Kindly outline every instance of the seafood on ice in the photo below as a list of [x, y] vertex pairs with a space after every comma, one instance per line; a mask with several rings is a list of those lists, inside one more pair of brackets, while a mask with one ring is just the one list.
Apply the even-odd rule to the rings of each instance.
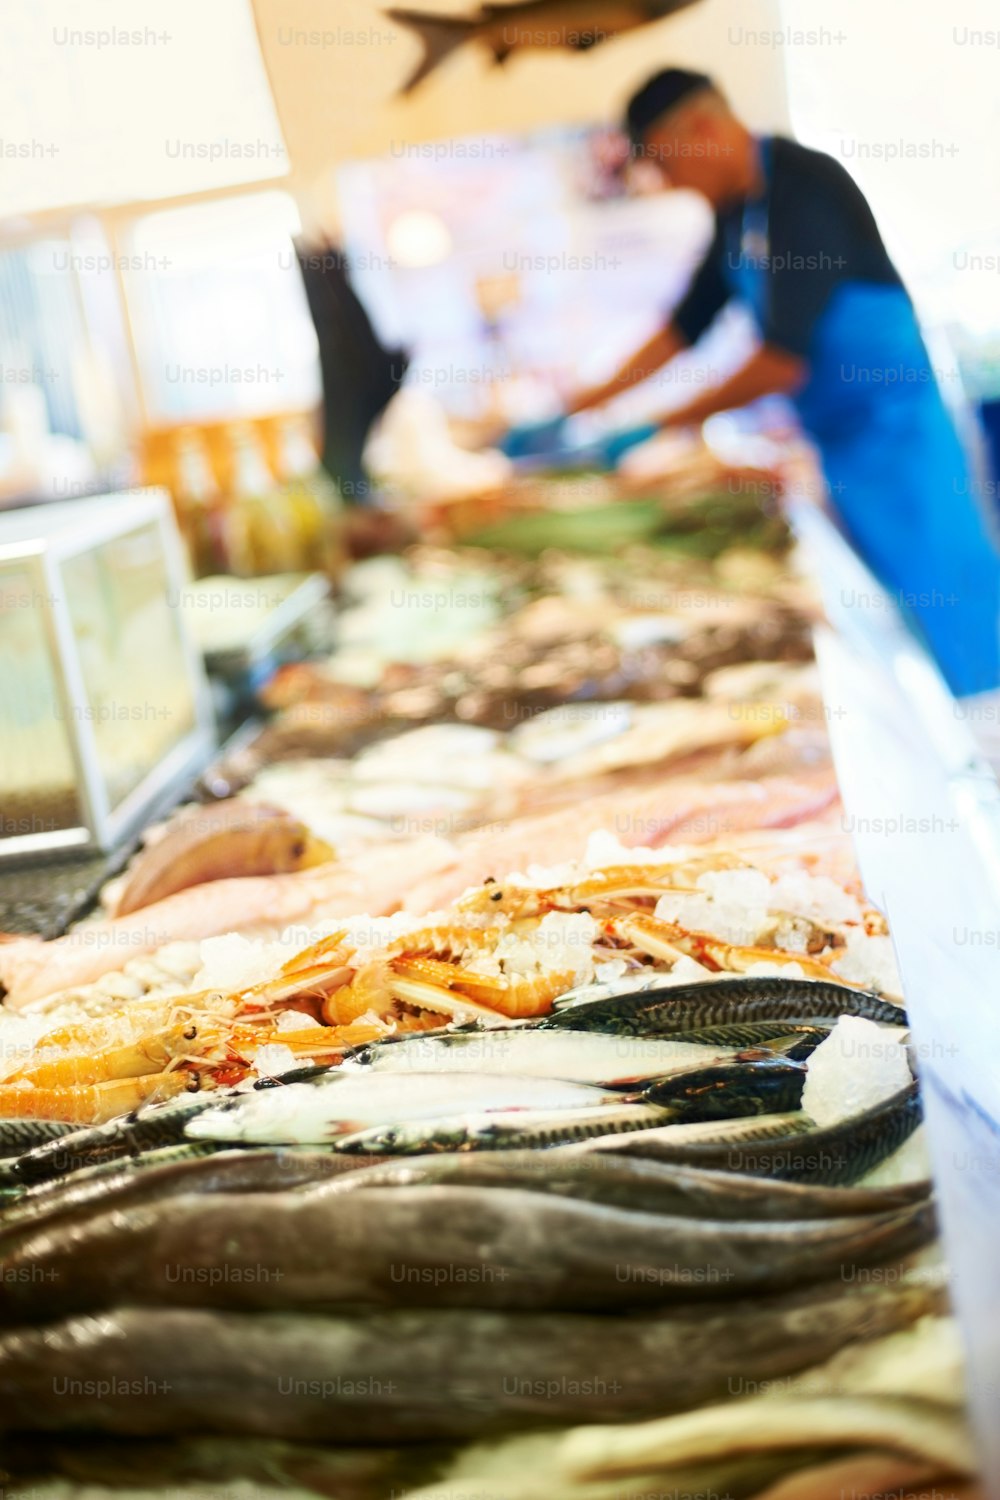
[[[0, 944], [0, 1422], [5, 1480], [43, 1496], [39, 1437], [58, 1497], [152, 1473], [179, 1496], [337, 1494], [504, 1500], [617, 1500], [627, 1492], [802, 1497], [921, 1488], [948, 1494], [974, 1474], [909, 1025], [884, 916], [866, 900], [844, 828], [810, 653], [808, 601], [775, 559], [735, 548], [708, 565], [636, 555], [587, 564], [552, 552], [532, 568], [422, 549], [417, 568], [476, 600], [467, 612], [391, 596], [411, 564], [378, 559], [348, 581], [341, 650], [330, 663], [289, 668], [274, 688], [285, 700], [242, 769], [240, 796], [175, 815], [104, 894], [105, 913], [56, 941]], [[269, 750], [327, 758], [266, 764]]]
[[[568, 997], [577, 1002], [557, 1019], [579, 1029], [607, 991], [707, 983], [715, 976], [728, 976], [734, 1003], [724, 1020], [784, 1020], [789, 1011], [765, 1016], [739, 993], [740, 982], [762, 984], [768, 976], [808, 982], [813, 1004], [792, 1005], [792, 1019], [840, 1012], [820, 995], [877, 991], [889, 1013], [900, 992], [882, 916], [832, 879], [799, 869], [768, 873], [737, 853], [696, 847], [632, 850], [598, 833], [580, 863], [486, 880], [440, 911], [327, 920], [318, 933], [299, 921], [269, 940], [232, 934], [202, 941], [199, 966], [184, 989], [134, 1000], [124, 1009], [96, 1016], [55, 999], [22, 1006], [24, 1046], [8, 1048], [0, 1082], [0, 1118], [32, 1117], [95, 1122], [186, 1089], [211, 1089], [270, 1072], [279, 1075], [306, 1060], [334, 1062], [365, 1042], [469, 1022], [488, 1029], [545, 1016]], [[703, 1010], [691, 1024], [720, 1024], [723, 1016]], [[0, 1024], [16, 1029], [20, 1017], [7, 1014]]]

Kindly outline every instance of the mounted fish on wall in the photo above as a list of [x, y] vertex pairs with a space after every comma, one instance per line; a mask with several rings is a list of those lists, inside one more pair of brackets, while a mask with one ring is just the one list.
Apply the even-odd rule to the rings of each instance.
[[389, 9], [385, 13], [390, 20], [415, 32], [424, 46], [424, 56], [399, 93], [407, 95], [450, 55], [468, 42], [481, 42], [492, 52], [496, 64], [503, 64], [515, 51], [563, 49], [584, 52], [617, 35], [664, 18], [691, 5], [695, 0], [519, 0], [515, 3], [485, 4], [472, 16], [451, 16], [400, 8]]

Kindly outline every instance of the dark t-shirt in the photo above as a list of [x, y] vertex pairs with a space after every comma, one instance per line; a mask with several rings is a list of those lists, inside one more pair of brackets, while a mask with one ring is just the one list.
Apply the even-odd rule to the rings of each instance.
[[766, 286], [758, 315], [762, 340], [801, 357], [808, 357], [815, 327], [837, 287], [845, 281], [901, 286], [900, 279], [888, 256], [867, 201], [847, 171], [831, 157], [780, 137], [771, 141], [770, 188], [766, 204], [767, 246], [743, 238], [755, 219], [753, 207], [746, 213], [742, 204], [717, 216], [713, 242], [689, 289], [670, 318], [689, 346], [698, 340], [734, 294], [731, 280], [741, 255], [762, 266]]

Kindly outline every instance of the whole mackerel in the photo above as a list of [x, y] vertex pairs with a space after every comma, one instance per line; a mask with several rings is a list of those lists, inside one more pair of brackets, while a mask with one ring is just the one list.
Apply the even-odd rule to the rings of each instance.
[[610, 1035], [654, 1037], [724, 1025], [762, 1021], [827, 1022], [832, 1026], [840, 1015], [859, 1016], [879, 1023], [906, 1026], [907, 1018], [903, 1008], [875, 994], [827, 981], [761, 976], [744, 976], [687, 985], [636, 991], [569, 1006], [539, 1023], [539, 1030], [560, 1029], [604, 1032]]
[[617, 1087], [624, 1087], [689, 1069], [741, 1053], [748, 1044], [734, 1036], [702, 1044], [683, 1035], [678, 1038], [607, 1037], [583, 1031], [543, 1030], [536, 1027], [514, 1027], [414, 1035], [365, 1047], [340, 1066], [342, 1075], [432, 1073], [450, 1076], [467, 1073], [505, 1073]]
[[439, 1117], [391, 1122], [340, 1136], [333, 1144], [337, 1151], [375, 1155], [423, 1154], [428, 1152], [515, 1149], [543, 1149], [629, 1131], [640, 1132], [672, 1124], [724, 1120], [798, 1109], [806, 1078], [804, 1066], [766, 1053], [746, 1054], [742, 1060], [715, 1064], [656, 1081], [637, 1094], [590, 1107], [555, 1110], [512, 1110], [495, 1113], [444, 1114]]

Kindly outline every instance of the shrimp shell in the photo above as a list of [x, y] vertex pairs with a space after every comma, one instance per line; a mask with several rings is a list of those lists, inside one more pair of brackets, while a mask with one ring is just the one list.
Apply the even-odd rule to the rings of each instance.
[[19, 1069], [4, 1081], [9, 1084], [28, 1083], [40, 1088], [72, 1088], [140, 1077], [161, 1072], [179, 1059], [189, 1059], [218, 1045], [222, 1034], [215, 1028], [198, 1029], [193, 1023], [180, 1025], [147, 1036], [133, 1043], [96, 1052], [78, 1051], [49, 1058], [47, 1049], [38, 1059]]
[[358, 969], [351, 980], [326, 996], [322, 1006], [323, 1019], [330, 1025], [342, 1026], [356, 1021], [370, 1011], [379, 1017], [389, 1010], [395, 998], [392, 991], [390, 970], [383, 962], [371, 962]]
[[667, 891], [697, 890], [697, 880], [703, 874], [715, 871], [748, 868], [747, 862], [735, 854], [718, 852], [672, 862], [608, 866], [575, 883], [556, 887], [538, 888], [492, 882], [467, 893], [454, 904], [458, 911], [483, 914], [495, 913], [511, 917], [539, 917], [552, 910], [573, 911], [590, 906], [602, 898], [609, 901], [657, 897]]
[[705, 932], [691, 932], [678, 925], [645, 914], [635, 914], [627, 917], [611, 919], [610, 928], [615, 936], [628, 942], [650, 956], [672, 962], [683, 954], [724, 972], [745, 973], [756, 963], [797, 964], [805, 977], [830, 980], [832, 976], [828, 965], [800, 954], [753, 946], [732, 945]]
[[386, 951], [389, 958], [403, 957], [411, 955], [440, 957], [445, 954], [453, 960], [471, 952], [492, 951], [503, 934], [502, 928], [470, 927], [459, 923], [425, 928], [404, 934], [389, 945]]
[[573, 908], [588, 906], [601, 899], [612, 901], [656, 898], [668, 891], [698, 892], [697, 880], [704, 874], [716, 871], [748, 868], [746, 861], [734, 856], [718, 854], [698, 859], [680, 861], [670, 864], [639, 864], [609, 867], [595, 872], [590, 878], [556, 892], [545, 893], [549, 900], [561, 907], [567, 903]]
[[485, 975], [456, 966], [418, 959], [395, 967], [397, 974], [428, 981], [437, 985], [444, 984], [452, 994], [482, 1003], [510, 1019], [546, 1013], [551, 1007], [553, 1000], [577, 982], [574, 971], [551, 972], [537, 976], [505, 975]]
[[31, 1118], [57, 1120], [79, 1125], [100, 1124], [129, 1113], [144, 1103], [167, 1099], [190, 1087], [191, 1076], [180, 1070], [176, 1070], [76, 1087], [37, 1087], [26, 1083], [0, 1085], [0, 1118]]

